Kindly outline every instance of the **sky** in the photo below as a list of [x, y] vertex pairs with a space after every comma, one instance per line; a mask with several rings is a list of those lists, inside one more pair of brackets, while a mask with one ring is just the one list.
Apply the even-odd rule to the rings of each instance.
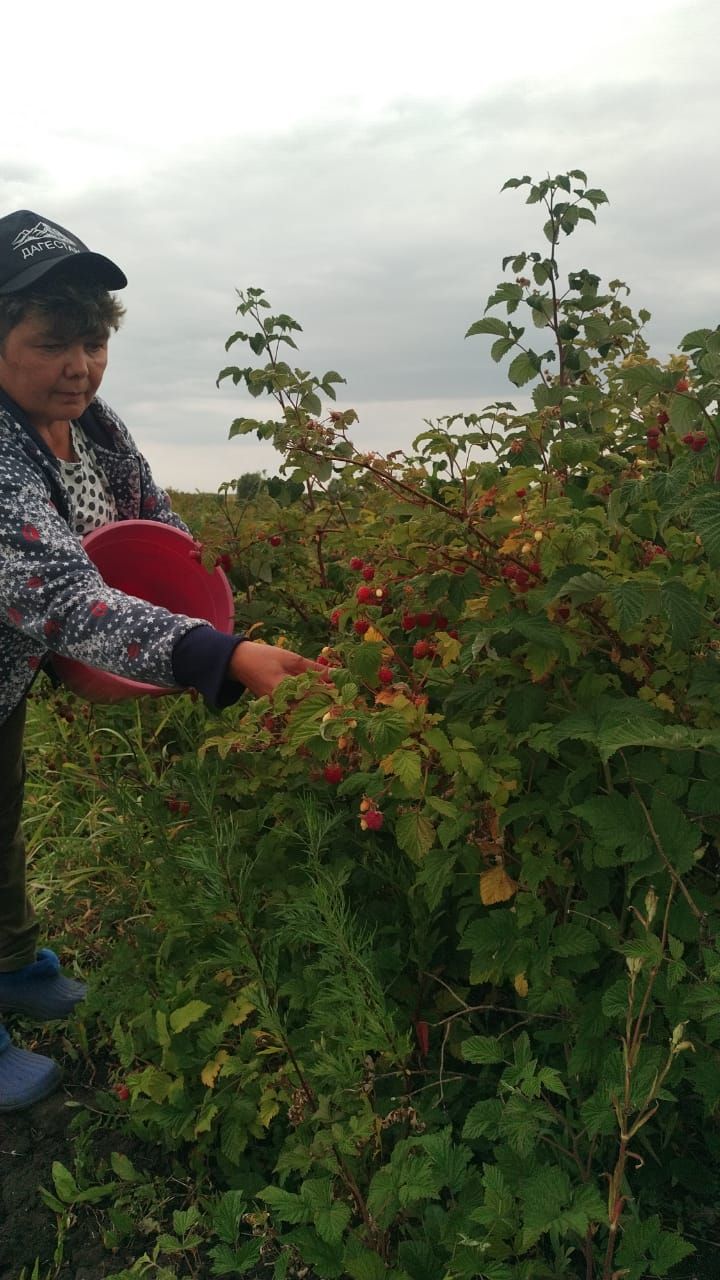
[[128, 277], [124, 326], [111, 342], [111, 357], [102, 392], [124, 419], [163, 485], [207, 492], [247, 471], [277, 472], [282, 457], [255, 437], [227, 438], [235, 416], [276, 416], [271, 401], [251, 400], [216, 375], [228, 363], [249, 363], [240, 344], [225, 354], [224, 341], [238, 326], [236, 290], [261, 286], [272, 304], [301, 323], [297, 364], [320, 375], [331, 368], [346, 376], [336, 404], [359, 412], [352, 438], [361, 449], [406, 449], [430, 417], [478, 410], [496, 398], [521, 400], [481, 337], [464, 338], [501, 276], [504, 254], [544, 247], [538, 211], [515, 192], [499, 192], [507, 177], [581, 170], [610, 197], [594, 228], [586, 223], [562, 247], [561, 272], [583, 267], [630, 284], [632, 306], [652, 311], [648, 332], [654, 353], [665, 358], [689, 329], [720, 323], [718, 120], [720, 116], [720, 8], [715, 0], [555, 0], [550, 7], [531, 0], [364, 1], [355, 7], [321, 0], [279, 0], [264, 6], [242, 0], [204, 0], [200, 6], [126, 1], [115, 10], [76, 0], [64, 11], [40, 0], [3, 12], [4, 68], [5, 127], [0, 136], [0, 212], [27, 208], [63, 226], [120, 264]]

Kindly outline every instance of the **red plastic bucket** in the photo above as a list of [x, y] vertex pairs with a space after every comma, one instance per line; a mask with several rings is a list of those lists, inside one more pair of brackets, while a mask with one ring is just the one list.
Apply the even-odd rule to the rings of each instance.
[[[218, 630], [230, 635], [234, 629], [234, 607], [231, 587], [222, 569], [206, 570], [201, 563], [199, 545], [186, 533], [169, 525], [147, 520], [133, 520], [109, 524], [88, 534], [83, 540], [83, 547], [107, 584], [125, 593], [176, 613], [206, 620]], [[53, 666], [59, 678], [70, 690], [88, 701], [109, 703], [147, 695], [160, 696], [179, 691], [165, 686], [151, 685], [100, 670], [60, 655], [53, 655]]]

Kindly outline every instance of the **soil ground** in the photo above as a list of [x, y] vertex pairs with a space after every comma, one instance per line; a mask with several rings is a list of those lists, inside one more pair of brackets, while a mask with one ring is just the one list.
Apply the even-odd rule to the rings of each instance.
[[[52, 1274], [57, 1241], [56, 1216], [40, 1197], [39, 1187], [53, 1190], [52, 1163], [58, 1160], [72, 1171], [75, 1165], [75, 1136], [68, 1129], [78, 1109], [67, 1105], [69, 1101], [81, 1106], [92, 1106], [96, 1089], [88, 1087], [86, 1064], [64, 1064], [63, 1086], [54, 1095], [27, 1111], [0, 1117], [0, 1280], [19, 1280], [25, 1267], [29, 1279], [36, 1261], [40, 1259], [40, 1276]], [[105, 1250], [91, 1205], [86, 1207], [71, 1224], [56, 1271], [57, 1280], [99, 1280], [117, 1273], [132, 1262], [134, 1258]], [[101, 1130], [92, 1135], [93, 1155], [100, 1159], [114, 1149], [132, 1156], [132, 1141], [123, 1134]]]

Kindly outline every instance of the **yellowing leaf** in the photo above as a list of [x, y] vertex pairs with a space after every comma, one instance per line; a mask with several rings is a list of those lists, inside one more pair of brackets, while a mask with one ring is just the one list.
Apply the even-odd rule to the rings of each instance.
[[375, 696], [375, 701], [376, 705], [390, 706], [400, 710], [404, 709], [411, 705], [408, 698], [400, 692], [388, 690], [381, 690]]
[[215, 974], [214, 979], [217, 982], [223, 985], [228, 986], [232, 985], [235, 976], [232, 970], [228, 969], [224, 969]]
[[256, 1007], [250, 1000], [239, 998], [229, 1002], [224, 1011], [223, 1016], [223, 1024], [225, 1027], [234, 1026], [240, 1026], [246, 1020], [250, 1013], [254, 1012]]
[[484, 905], [491, 905], [509, 900], [517, 892], [518, 884], [510, 877], [502, 866], [496, 866], [483, 872], [480, 877], [480, 896]]
[[385, 638], [379, 631], [372, 626], [370, 626], [363, 636], [363, 641], [366, 643], [384, 643]]
[[445, 633], [439, 633], [437, 637], [437, 648], [441, 658], [442, 667], [445, 668], [453, 662], [457, 660], [462, 648], [461, 643], [456, 639]]
[[278, 1100], [274, 1092], [269, 1091], [261, 1097], [258, 1110], [258, 1117], [263, 1127], [268, 1128], [273, 1118], [278, 1114], [280, 1109]]
[[228, 1059], [229, 1055], [227, 1050], [222, 1049], [213, 1060], [207, 1063], [201, 1071], [201, 1082], [208, 1088], [213, 1089], [223, 1065]]
[[208, 1003], [198, 1000], [194, 1000], [172, 1012], [169, 1019], [171, 1028], [175, 1033], [181, 1032], [193, 1023], [201, 1019], [210, 1007]]
[[515, 976], [513, 982], [514, 988], [518, 996], [522, 998], [527, 997], [529, 990], [529, 986], [526, 977], [524, 973], [520, 973]]

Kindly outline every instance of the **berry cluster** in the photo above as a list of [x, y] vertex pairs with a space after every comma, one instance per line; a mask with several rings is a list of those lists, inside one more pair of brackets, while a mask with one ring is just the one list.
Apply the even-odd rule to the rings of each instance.
[[698, 453], [704, 450], [708, 443], [708, 436], [703, 432], [694, 432], [685, 434], [682, 438], [682, 442], [691, 448], [692, 451]]
[[360, 825], [362, 830], [366, 830], [377, 831], [381, 830], [384, 824], [384, 816], [371, 799], [365, 797], [360, 804]]

